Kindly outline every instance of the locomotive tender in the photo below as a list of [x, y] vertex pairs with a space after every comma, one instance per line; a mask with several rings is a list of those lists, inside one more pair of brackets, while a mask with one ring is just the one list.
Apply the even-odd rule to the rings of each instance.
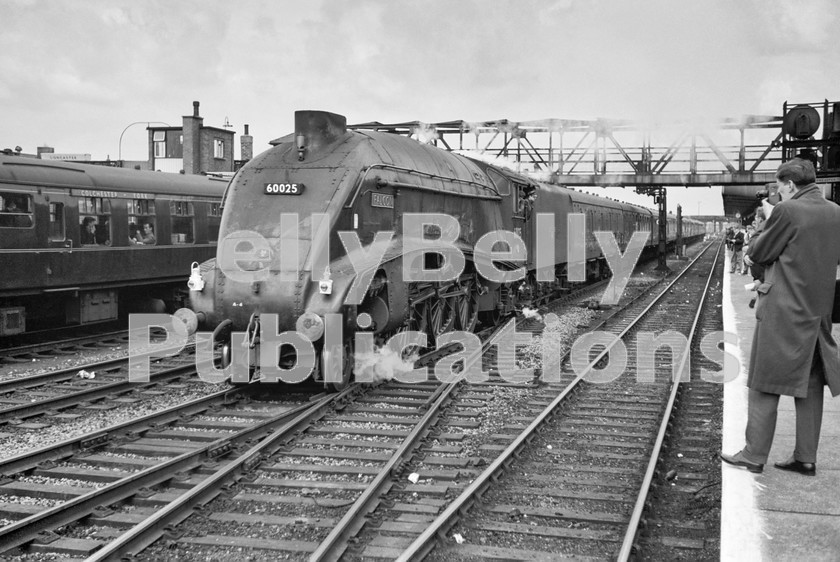
[[[594, 231], [611, 231], [622, 253], [636, 231], [656, 232], [657, 217], [651, 210], [536, 181], [504, 169], [390, 133], [347, 131], [345, 117], [321, 111], [297, 111], [294, 134], [272, 141], [272, 147], [245, 165], [231, 181], [224, 198], [217, 259], [202, 264], [200, 278], [191, 280], [190, 307], [194, 313], [182, 312], [190, 331], [214, 329], [213, 340], [224, 344], [223, 364], [228, 365], [244, 345], [258, 352], [260, 340], [275, 344], [278, 334], [302, 333], [314, 344], [315, 362], [312, 377], [336, 390], [346, 386], [352, 373], [355, 333], [371, 332], [380, 344], [399, 332], [425, 332], [427, 347], [434, 347], [437, 339], [450, 330], [473, 331], [479, 319], [493, 320], [570, 288], [579, 276], [569, 274], [566, 236], [570, 213], [586, 216], [584, 257], [586, 278], [607, 276], [608, 268]], [[483, 276], [475, 245], [489, 232], [514, 233], [505, 243], [493, 246], [493, 264], [496, 269], [516, 273], [513, 280], [501, 282]], [[291, 338], [270, 353], [281, 370], [293, 370], [303, 351]], [[688, 242], [706, 234], [704, 224], [684, 218], [683, 235]], [[553, 216], [553, 228], [536, 230], [540, 213]], [[338, 319], [339, 346], [323, 335]], [[669, 242], [676, 239], [676, 219], [669, 216]], [[546, 251], [536, 252], [537, 244], [551, 252], [546, 275]], [[464, 257], [462, 267], [452, 267], [457, 253]], [[648, 238], [646, 245], [653, 249], [657, 241]], [[260, 324], [261, 317], [275, 319]]]
[[215, 255], [221, 212], [221, 197], [228, 182], [204, 176], [170, 174], [13, 156], [0, 155], [0, 330], [0, 343], [19, 333], [58, 326], [84, 324], [115, 319], [121, 313], [153, 309], [163, 301], [173, 310], [187, 298], [182, 277], [194, 261], [202, 262]]

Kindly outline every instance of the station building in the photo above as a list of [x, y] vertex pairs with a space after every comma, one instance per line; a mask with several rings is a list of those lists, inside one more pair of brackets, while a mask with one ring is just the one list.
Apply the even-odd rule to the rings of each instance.
[[[205, 126], [203, 118], [199, 114], [199, 101], [193, 101], [193, 114], [182, 116], [182, 127], [154, 126], [147, 127], [148, 135], [148, 157], [149, 169], [165, 172], [193, 174], [200, 174], [234, 172], [238, 167], [234, 155], [234, 131], [223, 128]], [[245, 124], [245, 132], [241, 140], [241, 159], [238, 164], [251, 159], [253, 150], [253, 140]]]
[[174, 173], [195, 174], [232, 174], [253, 157], [253, 138], [249, 133], [249, 124], [244, 124], [244, 133], [240, 138], [240, 159], [235, 159], [234, 153], [235, 131], [228, 129], [229, 125], [221, 127], [204, 126], [204, 120], [199, 113], [200, 101], [193, 101], [193, 114], [182, 116], [182, 126], [148, 126], [148, 160], [92, 160], [90, 154], [76, 153], [56, 153], [54, 147], [44, 146], [38, 147], [35, 154], [23, 153], [19, 147], [3, 150], [4, 153], [13, 154], [23, 157], [79, 162], [90, 164]]

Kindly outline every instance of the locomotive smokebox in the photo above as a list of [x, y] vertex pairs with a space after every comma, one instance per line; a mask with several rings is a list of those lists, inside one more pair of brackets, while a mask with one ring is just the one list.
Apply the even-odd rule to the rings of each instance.
[[338, 140], [346, 133], [346, 120], [344, 116], [323, 111], [304, 110], [295, 112], [295, 143], [302, 160], [304, 152], [312, 153], [316, 152]]

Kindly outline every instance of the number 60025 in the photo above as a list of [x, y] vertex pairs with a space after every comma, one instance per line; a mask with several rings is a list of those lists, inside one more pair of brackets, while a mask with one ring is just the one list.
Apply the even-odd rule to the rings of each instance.
[[295, 195], [300, 195], [305, 185], [296, 183], [265, 183], [264, 193], [268, 194]]

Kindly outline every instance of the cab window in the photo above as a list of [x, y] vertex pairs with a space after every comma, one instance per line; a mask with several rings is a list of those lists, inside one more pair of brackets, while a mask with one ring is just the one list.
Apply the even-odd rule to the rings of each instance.
[[0, 193], [0, 227], [7, 228], [28, 228], [32, 227], [34, 223], [33, 216], [33, 206], [32, 197], [24, 194], [8, 193]]
[[505, 196], [510, 194], [510, 183], [508, 179], [494, 170], [489, 167], [486, 171], [489, 178], [490, 178], [496, 189], [501, 196]]

